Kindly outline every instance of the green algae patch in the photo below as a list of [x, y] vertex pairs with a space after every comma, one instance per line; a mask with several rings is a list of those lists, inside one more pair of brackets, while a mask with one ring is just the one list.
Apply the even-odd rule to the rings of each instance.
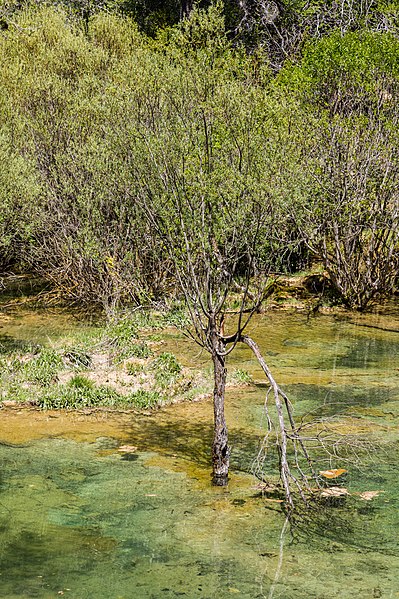
[[[232, 593], [251, 599], [273, 591], [273, 597], [322, 597], [327, 587], [329, 597], [369, 596], [376, 587], [389, 596], [399, 573], [396, 530], [398, 519], [392, 472], [387, 468], [374, 468], [373, 480], [354, 480], [361, 494], [363, 485], [379, 484], [386, 491], [369, 501], [352, 498], [343, 507], [318, 510], [299, 522], [292, 534], [284, 528], [285, 518], [278, 503], [265, 503], [254, 491], [252, 478], [242, 474], [225, 489], [216, 488], [171, 467], [173, 457], [137, 449], [134, 460], [126, 459], [113, 447], [106, 456], [98, 452], [100, 448], [112, 445], [111, 438], [103, 437], [92, 443], [58, 439], [40, 440], [22, 448], [0, 446], [2, 466], [0, 514], [2, 541], [0, 548], [0, 592], [3, 597], [56, 597], [61, 590], [65, 595], [84, 599], [88, 598], [132, 597], [158, 597], [230, 597]], [[342, 572], [347, 586], [342, 588]]]
[[[234, 515], [245, 518], [243, 529], [251, 539], [253, 527], [250, 514], [259, 522], [268, 518], [261, 504], [253, 502], [251, 509], [232, 503], [236, 495], [207, 486], [200, 489], [192, 485], [190, 478], [166, 468], [166, 464], [150, 465], [151, 454], [139, 453], [133, 462], [117, 454], [99, 455], [94, 444], [58, 440], [38, 441], [24, 448], [0, 447], [3, 468], [2, 491], [5, 501], [0, 507], [1, 525], [4, 533], [0, 556], [1, 569], [0, 588], [2, 596], [45, 596], [70, 589], [71, 596], [108, 598], [118, 596], [129, 596], [133, 588], [137, 597], [166, 596], [183, 593], [193, 597], [202, 589], [205, 596], [212, 596], [218, 591], [225, 594], [232, 585], [251, 596], [257, 560], [257, 544], [242, 542]], [[12, 531], [5, 527], [13, 510]], [[223, 535], [219, 535], [215, 527], [219, 523], [223, 528]], [[16, 497], [15, 504], [11, 504], [12, 495]], [[41, 494], [45, 495], [45, 501], [40, 500]]]

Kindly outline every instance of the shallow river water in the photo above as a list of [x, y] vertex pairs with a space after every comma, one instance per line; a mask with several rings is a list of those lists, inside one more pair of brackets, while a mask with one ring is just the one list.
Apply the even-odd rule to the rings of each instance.
[[[399, 434], [399, 315], [388, 311], [378, 316], [320, 316], [309, 321], [303, 314], [273, 313], [258, 317], [251, 328], [274, 374], [291, 399], [297, 419], [306, 414], [336, 416], [336, 430], [371, 443], [347, 455], [342, 463], [326, 460], [322, 467], [341, 467], [349, 470], [345, 483], [351, 495], [345, 503], [326, 507], [300, 520], [294, 530], [287, 526], [280, 502], [261, 498], [250, 470], [265, 428], [263, 405], [265, 388], [261, 373], [248, 350], [237, 348], [228, 366], [250, 372], [257, 385], [230, 389], [227, 395], [227, 414], [232, 450], [232, 471], [229, 486], [223, 489], [210, 486], [209, 446], [212, 434], [212, 408], [210, 400], [169, 406], [149, 414], [45, 413], [1, 409], [0, 430], [0, 595], [1, 599], [52, 598], [63, 596], [73, 599], [228, 598], [309, 599], [399, 597], [399, 486], [398, 482]], [[47, 343], [79, 326], [66, 316], [22, 313], [0, 318], [3, 338]], [[208, 359], [180, 337], [171, 334], [166, 346], [187, 366], [206, 364]], [[117, 449], [122, 443], [137, 446], [137, 453], [122, 455]], [[371, 501], [362, 500], [359, 492], [380, 491]]]

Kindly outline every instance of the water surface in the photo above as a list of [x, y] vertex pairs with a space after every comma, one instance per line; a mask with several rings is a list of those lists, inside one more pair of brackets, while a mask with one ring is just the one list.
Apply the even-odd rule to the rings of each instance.
[[[258, 341], [277, 379], [292, 399], [297, 417], [334, 416], [341, 432], [370, 442], [367, 451], [358, 450], [343, 465], [349, 472], [345, 483], [352, 495], [345, 503], [312, 513], [298, 521], [294, 531], [288, 529], [280, 502], [261, 499], [249, 472], [264, 430], [263, 400], [266, 391], [261, 373], [247, 348], [237, 348], [228, 366], [249, 371], [257, 385], [230, 389], [227, 395], [227, 413], [232, 449], [232, 477], [226, 490], [210, 486], [209, 446], [212, 435], [212, 407], [210, 401], [172, 405], [150, 414], [78, 414], [2, 411], [0, 426], [0, 597], [7, 599], [69, 597], [74, 599], [223, 598], [227, 597], [300, 599], [399, 597], [398, 484], [399, 333], [395, 332], [399, 320], [394, 313], [360, 318], [323, 316], [308, 321], [302, 314], [273, 313], [256, 318], [250, 333]], [[50, 343], [63, 334], [73, 335], [80, 325], [66, 316], [42, 315], [40, 326], [33, 315], [22, 320], [21, 314], [1, 319], [2, 333], [9, 341]], [[188, 366], [207, 365], [207, 357], [178, 336], [170, 335], [167, 345]], [[382, 492], [371, 501], [362, 501], [356, 493], [375, 490]], [[137, 446], [137, 452], [123, 456], [117, 448], [124, 443]], [[339, 465], [326, 458], [325, 466]]]

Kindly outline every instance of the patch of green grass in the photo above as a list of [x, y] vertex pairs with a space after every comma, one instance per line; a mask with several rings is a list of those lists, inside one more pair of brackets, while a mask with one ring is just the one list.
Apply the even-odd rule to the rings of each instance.
[[252, 376], [246, 371], [241, 369], [235, 369], [231, 374], [231, 379], [234, 383], [243, 384], [249, 384], [253, 382]]
[[124, 347], [130, 344], [132, 340], [138, 338], [139, 328], [135, 320], [125, 317], [115, 322], [111, 322], [106, 329], [106, 334], [111, 343], [119, 347]]
[[115, 351], [113, 355], [113, 361], [118, 362], [125, 359], [133, 358], [146, 359], [150, 357], [153, 353], [149, 346], [143, 341], [136, 341], [132, 340], [131, 342], [123, 346], [118, 346]]
[[72, 388], [75, 389], [81, 390], [83, 392], [95, 389], [95, 383], [83, 375], [74, 375], [67, 385]]
[[111, 388], [101, 386], [95, 387], [93, 383], [84, 377], [75, 377], [65, 385], [56, 385], [49, 389], [47, 393], [43, 393], [38, 399], [38, 405], [44, 409], [61, 409], [93, 407], [99, 405], [113, 405], [117, 395]]
[[3, 383], [8, 379], [8, 377], [14, 373], [18, 373], [22, 369], [23, 365], [22, 361], [16, 356], [11, 356], [13, 357], [7, 359], [5, 358], [0, 359], [0, 376]]
[[163, 326], [174, 326], [178, 328], [181, 328], [188, 325], [190, 322], [185, 306], [178, 305], [173, 307], [168, 311], [162, 315]]
[[46, 393], [57, 381], [58, 374], [65, 368], [61, 355], [53, 349], [44, 347], [36, 349], [35, 353], [15, 354], [0, 360], [0, 376], [1, 398], [3, 400], [36, 403], [41, 395]]
[[130, 394], [127, 398], [130, 404], [135, 407], [143, 409], [155, 407], [163, 402], [163, 398], [161, 394], [156, 391], [139, 390]]
[[147, 340], [152, 341], [160, 341], [162, 337], [156, 334], [148, 335], [148, 331], [155, 331], [164, 329], [166, 327], [173, 326], [180, 327], [185, 325], [188, 321], [186, 313], [183, 307], [179, 306], [175, 306], [171, 309], [164, 312], [153, 312], [145, 310], [135, 311], [130, 313], [126, 312], [121, 316], [108, 324], [105, 329], [105, 342], [113, 355], [113, 361], [119, 361], [131, 357], [146, 359], [153, 355], [152, 350], [143, 338], [142, 332], [147, 331]]
[[153, 354], [152, 350], [149, 347], [144, 341], [140, 341], [142, 342], [135, 343], [130, 346], [127, 351], [128, 355], [127, 357], [133, 357], [138, 358], [145, 359], [149, 357]]
[[158, 334], [150, 334], [152, 335], [148, 335], [147, 340], [153, 342], [158, 342], [162, 341], [162, 336]]
[[[153, 352], [147, 341], [162, 341], [162, 328], [170, 326], [180, 326], [187, 321], [185, 312], [179, 305], [166, 312], [139, 311], [127, 314], [105, 326], [95, 328], [58, 340], [56, 346], [46, 347], [10, 340], [3, 336], [0, 340], [0, 399], [28, 402], [35, 402], [40, 406], [47, 409], [93, 407], [97, 406], [151, 408], [162, 403], [164, 395], [185, 394], [191, 386], [182, 378], [182, 368], [174, 355], [166, 352], [152, 360]], [[136, 358], [144, 363], [127, 363], [124, 371], [133, 376], [140, 375], [133, 381], [146, 388], [126, 394], [129, 388], [116, 390], [110, 385], [96, 385], [83, 373], [92, 369], [110, 367], [112, 362], [119, 364], [130, 358]], [[68, 383], [62, 384], [57, 381], [75, 374]]]
[[7, 335], [0, 335], [0, 355], [10, 355], [17, 352], [26, 353], [38, 351], [39, 347], [37, 344], [31, 343], [21, 340], [15, 338]]
[[145, 370], [144, 366], [143, 364], [131, 363], [127, 363], [126, 366], [126, 371], [128, 375], [134, 376], [140, 374], [142, 374]]
[[158, 387], [162, 389], [166, 389], [175, 383], [181, 374], [182, 368], [174, 355], [167, 352], [161, 354], [152, 362], [151, 367], [154, 371], [155, 380]]
[[6, 386], [2, 385], [1, 396], [1, 400], [10, 401], [14, 401], [24, 403], [30, 402], [35, 404], [37, 397], [37, 390], [33, 390], [22, 386], [18, 383], [11, 383]]
[[14, 360], [10, 365], [12, 368], [14, 373], [18, 373], [20, 382], [29, 382], [43, 386], [47, 386], [54, 382], [58, 373], [63, 367], [63, 362], [61, 356], [54, 350], [47, 348], [42, 348], [39, 352], [30, 359], [24, 362], [20, 361], [19, 366]]
[[159, 372], [163, 372], [171, 374], [176, 374], [180, 373], [182, 368], [175, 356], [171, 353], [167, 352], [163, 352], [153, 361], [153, 365]]
[[157, 312], [146, 310], [138, 310], [131, 313], [127, 313], [120, 319], [108, 325], [108, 329], [110, 334], [114, 333], [117, 338], [126, 340], [132, 337], [138, 337], [140, 330], [159, 330], [171, 326], [175, 326], [179, 328], [188, 324], [189, 320], [185, 307], [180, 305], [175, 305], [164, 311]]
[[162, 396], [157, 392], [140, 390], [126, 395], [122, 395], [110, 387], [102, 385], [97, 387], [92, 381], [81, 375], [76, 375], [67, 384], [54, 386], [48, 393], [43, 393], [37, 400], [38, 405], [44, 409], [78, 409], [94, 407], [137, 408], [152, 408], [162, 403]]
[[114, 350], [114, 360], [121, 360], [132, 357], [146, 359], [152, 355], [152, 351], [145, 341], [139, 340], [139, 328], [137, 322], [137, 317], [134, 319], [130, 319], [126, 317], [115, 323], [111, 323], [106, 329], [106, 335], [109, 345]]

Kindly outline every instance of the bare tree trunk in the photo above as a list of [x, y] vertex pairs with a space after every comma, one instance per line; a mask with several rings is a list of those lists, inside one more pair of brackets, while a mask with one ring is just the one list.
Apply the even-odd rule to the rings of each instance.
[[225, 364], [225, 345], [218, 335], [214, 325], [211, 332], [212, 355], [214, 370], [214, 391], [213, 395], [214, 415], [214, 435], [212, 451], [213, 473], [213, 484], [219, 486], [223, 486], [227, 485], [228, 477], [230, 450], [228, 446], [228, 431], [226, 423], [224, 411], [225, 389], [227, 372]]
[[183, 0], [181, 3], [181, 18], [185, 18], [189, 16], [193, 8], [194, 2], [193, 0]]

